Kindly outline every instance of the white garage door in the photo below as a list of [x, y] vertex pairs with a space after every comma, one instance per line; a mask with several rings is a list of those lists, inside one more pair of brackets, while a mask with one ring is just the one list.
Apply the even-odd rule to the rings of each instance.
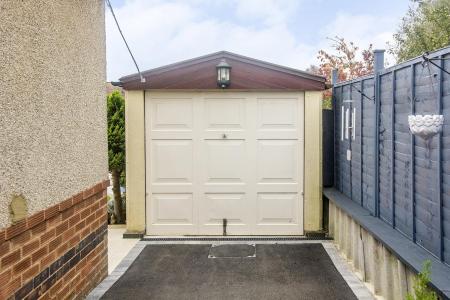
[[187, 92], [183, 93], [165, 92], [146, 92], [145, 105], [146, 135], [146, 201], [147, 235], [223, 235], [223, 219], [227, 219], [227, 233], [231, 235], [303, 235], [303, 142], [304, 98], [303, 93], [205, 92]]

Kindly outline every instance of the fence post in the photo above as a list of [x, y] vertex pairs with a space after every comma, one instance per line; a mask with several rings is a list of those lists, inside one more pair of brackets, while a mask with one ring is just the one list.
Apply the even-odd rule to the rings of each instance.
[[333, 69], [331, 75], [331, 82], [334, 88], [334, 86], [337, 82], [338, 84], [338, 69]]
[[[439, 231], [440, 239], [439, 252], [439, 256], [442, 261], [444, 260], [444, 228], [443, 221], [444, 223], [443, 210], [443, 206], [442, 183], [443, 178], [442, 171], [442, 132], [440, 132], [437, 137], [438, 138], [437, 145], [437, 195], [439, 207]], [[443, 84], [443, 72], [444, 64], [443, 55], [439, 56], [440, 60], [440, 68], [438, 78], [438, 85], [437, 114], [443, 114]]]
[[379, 132], [380, 110], [380, 73], [384, 68], [384, 54], [385, 50], [374, 50], [374, 81], [375, 111], [374, 138], [374, 169], [375, 173], [374, 180], [374, 192], [375, 216], [378, 217], [380, 216], [379, 189]]
[[350, 188], [349, 192], [350, 196], [350, 199], [354, 200], [353, 191], [353, 155], [352, 151], [353, 151], [352, 143], [353, 139], [352, 137], [354, 133], [355, 129], [353, 121], [353, 108], [354, 106], [352, 101], [353, 101], [353, 88], [352, 82], [350, 82], [349, 89], [349, 95], [348, 99], [350, 100], [348, 107], [350, 111], [350, 112], [349, 116], [351, 121], [349, 121], [352, 127], [348, 137], [348, 150], [346, 150], [351, 152], [351, 158], [348, 162], [349, 172], [349, 178]]
[[[415, 136], [411, 133], [411, 158], [410, 171], [411, 175], [410, 176], [411, 180], [410, 185], [411, 211], [412, 219], [412, 239], [415, 244], [416, 240], [416, 222], [415, 193], [415, 180], [414, 176], [415, 166]], [[413, 115], [415, 114], [415, 64], [413, 63], [410, 70], [410, 86], [411, 84], [410, 92], [411, 106], [411, 110], [410, 114]]]
[[363, 159], [363, 120], [364, 98], [364, 80], [361, 80], [360, 85], [360, 91], [361, 89], [360, 98], [360, 102], [359, 125], [360, 139], [359, 144], [360, 150], [359, 148], [360, 160], [360, 170], [359, 174], [360, 178], [360, 204], [363, 208], [364, 206], [363, 193], [363, 164], [364, 160]]
[[[333, 148], [334, 164], [340, 163], [339, 162], [337, 155], [338, 155], [336, 149], [336, 128], [338, 128], [336, 123], [338, 110], [337, 112], [337, 110], [335, 96], [335, 85], [337, 84], [338, 80], [338, 69], [333, 69], [331, 74], [332, 94], [331, 96], [332, 108], [334, 116], [334, 120], [333, 121], [334, 125], [333, 142]], [[338, 175], [336, 171], [338, 169], [335, 165], [334, 167], [333, 174], [334, 172], [333, 184], [336, 189], [337, 186], [336, 184], [337, 182]]]
[[395, 197], [395, 113], [396, 91], [396, 72], [394, 69], [392, 72], [392, 95], [391, 118], [391, 146], [390, 150], [391, 154], [391, 179], [390, 183], [391, 201], [392, 208], [391, 209], [392, 227], [395, 228], [396, 226], [396, 211], [395, 204], [396, 206]]

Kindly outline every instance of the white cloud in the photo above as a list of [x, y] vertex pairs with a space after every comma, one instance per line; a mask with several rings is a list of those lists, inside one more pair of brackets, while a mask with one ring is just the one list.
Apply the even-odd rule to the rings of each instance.
[[251, 20], [261, 21], [268, 25], [273, 24], [285, 24], [288, 19], [293, 16], [293, 15], [301, 4], [301, 1], [283, 0], [274, 1], [272, 0], [236, 0], [233, 2], [236, 6], [236, 15], [242, 20], [248, 21]]
[[[316, 54], [319, 49], [329, 48], [329, 42], [325, 37], [332, 37], [338, 34], [365, 48], [370, 41], [380, 47], [384, 47], [384, 43], [392, 34], [394, 20], [386, 18], [382, 19], [366, 15], [358, 15], [338, 14], [336, 18], [321, 29], [316, 29], [322, 42], [312, 45], [305, 43], [292, 31], [288, 22], [300, 8], [302, 1], [278, 0], [217, 0], [214, 4], [219, 7], [221, 2], [233, 8], [232, 17], [208, 15], [208, 11], [202, 8], [206, 2], [199, 0], [184, 1], [180, 0], [165, 1], [153, 0], [128, 0], [120, 7], [114, 10], [124, 33], [141, 69], [147, 69], [222, 50], [226, 50], [291, 67], [303, 69], [316, 62]], [[108, 80], [116, 80], [122, 76], [137, 72], [122, 41], [108, 10], [106, 16]]]
[[[398, 24], [398, 19], [393, 17], [386, 17], [375, 15], [369, 15], [365, 14], [355, 15], [344, 13], [338, 13], [335, 19], [321, 30], [321, 36], [332, 38], [336, 36], [344, 37], [347, 41], [351, 41], [362, 49], [367, 49], [371, 43], [374, 49], [386, 49], [387, 47], [386, 42], [392, 42], [392, 38]], [[393, 61], [393, 58], [386, 52], [386, 57], [388, 61]], [[330, 49], [329, 45], [323, 48]]]

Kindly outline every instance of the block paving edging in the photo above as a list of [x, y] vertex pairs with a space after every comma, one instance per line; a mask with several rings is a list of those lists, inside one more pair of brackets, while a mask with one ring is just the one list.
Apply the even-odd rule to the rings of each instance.
[[123, 274], [124, 274], [146, 246], [149, 243], [144, 241], [139, 241], [130, 251], [126, 256], [119, 264], [110, 275], [109, 275], [94, 289], [91, 292], [87, 297], [86, 300], [92, 300], [101, 298]]
[[373, 295], [365, 285], [355, 274], [352, 270], [351, 267], [340, 254], [334, 243], [323, 243], [322, 245], [338, 271], [346, 282], [357, 298], [361, 300], [374, 300], [376, 299]]

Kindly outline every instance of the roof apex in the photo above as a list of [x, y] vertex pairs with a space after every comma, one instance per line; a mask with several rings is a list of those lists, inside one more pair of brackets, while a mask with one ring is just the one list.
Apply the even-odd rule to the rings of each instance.
[[[217, 52], [178, 62], [155, 68], [141, 72], [144, 77], [162, 73], [180, 68], [189, 66], [211, 60], [225, 58], [236, 60], [245, 63], [293, 75], [321, 82], [325, 82], [326, 81], [325, 77], [317, 75], [304, 71], [280, 65], [260, 60], [223, 50]], [[141, 79], [138, 73], [135, 73], [130, 75], [124, 76], [119, 79], [122, 82], [129, 82]]]

